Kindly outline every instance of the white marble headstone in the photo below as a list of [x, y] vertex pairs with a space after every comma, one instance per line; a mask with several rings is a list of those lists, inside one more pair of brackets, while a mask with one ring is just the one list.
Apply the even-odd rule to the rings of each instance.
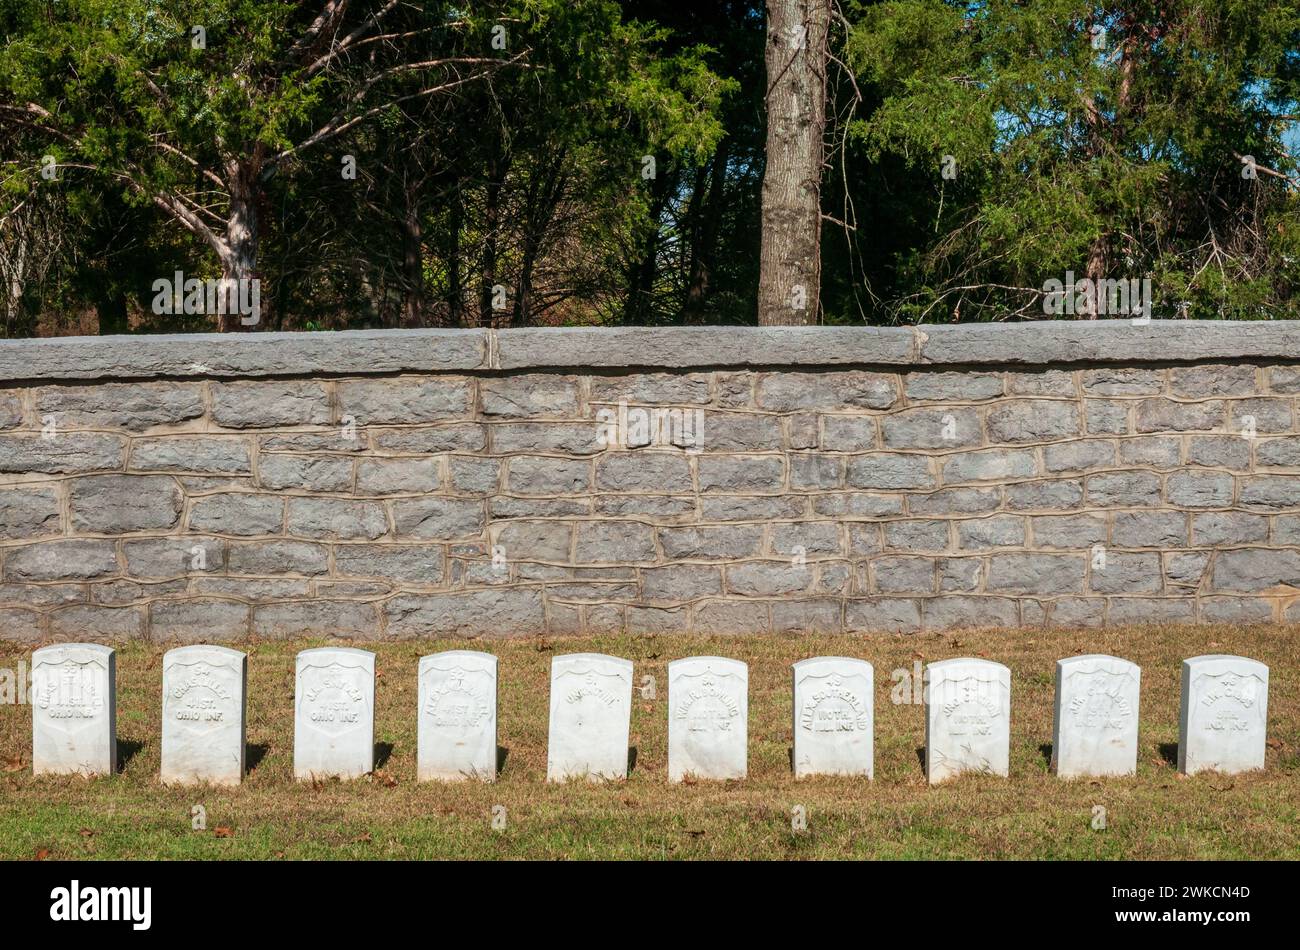
[[115, 651], [109, 647], [96, 644], [73, 643], [56, 645], [37, 650], [32, 654], [33, 774], [111, 775], [117, 769], [117, 741], [115, 723]]
[[451, 781], [467, 779], [495, 781], [497, 761], [497, 658], [491, 654], [475, 651], [454, 650], [421, 657], [418, 676], [418, 779]]
[[1178, 770], [1188, 775], [1207, 770], [1231, 773], [1262, 769], [1265, 763], [1268, 680], [1268, 666], [1254, 660], [1233, 655], [1205, 655], [1183, 660], [1178, 757]]
[[965, 771], [1005, 776], [1009, 773], [1010, 670], [1001, 664], [981, 659], [956, 658], [930, 664], [926, 670], [926, 774], [930, 784], [940, 783]]
[[165, 783], [191, 784], [205, 782], [220, 785], [238, 785], [242, 780], [245, 760], [246, 726], [245, 708], [247, 657], [243, 652], [215, 645], [192, 645], [169, 650], [163, 658], [163, 673], [161, 780]]
[[668, 765], [670, 782], [680, 782], [687, 776], [702, 779], [743, 779], [747, 773], [747, 709], [748, 679], [746, 663], [732, 659], [707, 656], [680, 659], [669, 663], [669, 724]]
[[837, 657], [816, 657], [793, 664], [793, 769], [796, 778], [813, 775], [858, 775], [874, 778], [873, 736], [874, 703], [873, 698], [874, 672], [871, 663], [860, 659]]
[[1056, 665], [1056, 694], [1054, 712], [1052, 767], [1061, 778], [1093, 776], [1133, 775], [1136, 770], [1138, 742], [1140, 667], [1126, 660], [1108, 655], [1081, 655], [1059, 660]]
[[374, 770], [374, 653], [350, 648], [319, 648], [302, 651], [297, 656], [294, 774], [299, 779], [335, 777], [355, 779]]
[[552, 659], [551, 672], [547, 781], [563, 781], [573, 778], [585, 778], [592, 781], [627, 777], [633, 664], [629, 660], [605, 655], [588, 653], [557, 656]]

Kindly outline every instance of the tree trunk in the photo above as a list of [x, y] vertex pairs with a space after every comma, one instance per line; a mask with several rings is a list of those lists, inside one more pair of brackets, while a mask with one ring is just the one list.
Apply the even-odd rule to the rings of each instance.
[[702, 221], [697, 229], [692, 251], [692, 261], [684, 309], [685, 323], [696, 323], [702, 319], [704, 308], [712, 289], [712, 279], [716, 262], [717, 241], [720, 232], [729, 150], [727, 141], [723, 139], [715, 153], [711, 170], [707, 200], [701, 211]]
[[217, 327], [220, 332], [257, 328], [252, 314], [245, 316], [240, 313], [240, 297], [248, 295], [239, 282], [256, 280], [259, 229], [257, 180], [259, 171], [257, 162], [239, 161], [229, 165], [230, 203], [226, 230], [225, 251], [221, 256], [223, 280], [236, 282], [223, 288], [224, 305], [217, 319]]
[[766, 52], [767, 104], [766, 164], [762, 190], [762, 230], [758, 300], [758, 322], [762, 325], [799, 325], [817, 322], [820, 316], [820, 246], [821, 224], [820, 189], [825, 155], [827, 45], [830, 17], [830, 0], [767, 0], [768, 19]]
[[629, 325], [645, 325], [652, 314], [653, 293], [658, 271], [659, 241], [663, 215], [672, 192], [676, 190], [678, 172], [677, 168], [667, 169], [668, 162], [658, 162], [658, 172], [651, 185], [651, 228], [641, 249], [643, 254], [629, 267], [627, 295], [624, 302], [623, 323]]
[[491, 157], [488, 167], [488, 178], [486, 190], [483, 230], [485, 235], [481, 274], [480, 307], [480, 326], [498, 327], [497, 314], [493, 309], [494, 287], [497, 283], [498, 245], [500, 226], [500, 211], [501, 195], [504, 185], [507, 163], [505, 158], [499, 152]]
[[449, 204], [448, 224], [446, 229], [445, 264], [447, 275], [447, 288], [446, 295], [448, 311], [448, 319], [451, 326], [458, 327], [462, 324], [464, 313], [464, 305], [462, 279], [460, 233], [462, 228], [463, 210], [460, 182], [453, 183], [448, 200]]
[[426, 310], [424, 289], [423, 240], [420, 207], [420, 183], [408, 180], [405, 190], [405, 214], [403, 222], [403, 269], [405, 280], [403, 308], [403, 326], [418, 327], [422, 325]]

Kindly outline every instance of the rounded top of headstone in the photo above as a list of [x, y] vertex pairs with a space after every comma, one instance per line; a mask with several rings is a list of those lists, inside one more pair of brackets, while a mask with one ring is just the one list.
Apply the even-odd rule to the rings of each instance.
[[490, 666], [495, 670], [499, 660], [496, 655], [482, 651], [462, 650], [449, 650], [423, 656], [419, 660], [419, 669], [423, 672], [427, 667], [442, 663], [452, 663], [456, 662], [479, 666]]
[[1136, 664], [1128, 660], [1108, 654], [1084, 654], [1063, 658], [1057, 661], [1057, 666], [1063, 668], [1076, 666], [1121, 665], [1127, 668], [1136, 668]]
[[317, 662], [338, 662], [347, 665], [373, 668], [375, 659], [375, 653], [362, 649], [339, 647], [323, 647], [304, 650], [298, 653], [296, 659], [299, 666]]
[[973, 666], [989, 670], [1000, 674], [1004, 672], [1009, 675], [1010, 669], [1004, 665], [987, 659], [964, 657], [960, 658], [953, 658], [929, 663], [926, 670], [932, 670], [939, 673], [943, 673], [949, 670]]
[[1201, 655], [1183, 660], [1183, 667], [1189, 667], [1211, 664], [1228, 665], [1239, 667], [1248, 667], [1258, 670], [1268, 671], [1267, 665], [1259, 661], [1250, 658], [1237, 655], [1221, 654], [1213, 654], [1209, 655]]
[[806, 668], [824, 664], [845, 664], [872, 669], [872, 664], [867, 660], [858, 658], [838, 656], [819, 656], [802, 659], [792, 664], [792, 668], [797, 671]]
[[576, 666], [584, 664], [598, 664], [615, 666], [630, 671], [633, 667], [633, 662], [624, 658], [598, 653], [577, 653], [553, 656], [552, 667], [559, 665], [568, 666]]
[[56, 662], [66, 658], [69, 654], [73, 655], [90, 656], [105, 658], [111, 657], [115, 652], [113, 648], [100, 644], [75, 642], [49, 645], [33, 651], [32, 658], [34, 662]]
[[193, 644], [169, 649], [164, 655], [163, 661], [165, 665], [174, 662], [210, 657], [228, 661], [232, 660], [236, 661], [246, 659], [246, 654], [238, 650], [218, 645], [208, 644]]
[[714, 656], [695, 656], [681, 658], [672, 661], [667, 665], [670, 673], [676, 668], [680, 668], [684, 666], [699, 666], [714, 669], [725, 670], [731, 673], [743, 673], [747, 671], [747, 666], [744, 662], [730, 658]]

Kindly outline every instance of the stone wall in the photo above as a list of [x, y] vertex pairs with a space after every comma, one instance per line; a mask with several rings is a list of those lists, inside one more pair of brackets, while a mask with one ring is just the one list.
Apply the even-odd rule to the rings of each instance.
[[[1300, 619], [1299, 323], [1103, 322], [904, 328], [478, 330], [84, 338], [0, 343], [0, 637], [22, 640], [217, 640], [326, 634], [364, 638], [650, 633], [890, 632], [975, 625], [1020, 626]], [[639, 424], [656, 410], [673, 424], [658, 433]]]

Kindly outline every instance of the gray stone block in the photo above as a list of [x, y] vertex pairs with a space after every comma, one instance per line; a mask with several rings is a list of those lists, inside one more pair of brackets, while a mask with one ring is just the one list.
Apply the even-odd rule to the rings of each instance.
[[779, 492], [783, 490], [785, 477], [784, 460], [781, 456], [702, 456], [697, 461], [698, 484], [700, 492]]
[[706, 405], [711, 399], [710, 379], [708, 373], [633, 373], [625, 376], [593, 376], [590, 382], [590, 398], [593, 403], [656, 405]]
[[1123, 395], [1156, 395], [1164, 391], [1165, 377], [1165, 370], [1131, 367], [1116, 367], [1112, 366], [1085, 370], [1081, 378], [1083, 392], [1088, 395], [1112, 396]]
[[948, 488], [928, 493], [913, 495], [909, 501], [910, 513], [916, 515], [967, 514], [978, 514], [994, 511], [1001, 506], [1001, 490], [997, 488]]
[[447, 462], [449, 480], [452, 491], [467, 494], [493, 494], [499, 490], [501, 479], [501, 462], [496, 459], [457, 455], [448, 457]]
[[906, 374], [903, 378], [906, 397], [910, 401], [944, 401], [963, 402], [989, 400], [1003, 395], [1004, 387], [1002, 376], [998, 373], [948, 372], [931, 372], [919, 371]]
[[587, 461], [540, 456], [516, 456], [507, 461], [507, 483], [510, 491], [522, 494], [549, 495], [575, 494], [589, 491], [591, 487], [591, 463]]
[[340, 381], [337, 385], [338, 416], [341, 422], [351, 418], [358, 426], [377, 424], [406, 424], [468, 418], [473, 412], [473, 392], [470, 380], [463, 377], [404, 377], [392, 379], [368, 379]]
[[[482, 500], [427, 496], [418, 498], [396, 500], [391, 503], [394, 531], [397, 536], [429, 540], [448, 540], [481, 537], [486, 522]], [[377, 519], [368, 508], [351, 516], [356, 526], [354, 533], [343, 537], [364, 537], [372, 540], [383, 534], [386, 529], [381, 523], [382, 511]]]
[[695, 634], [705, 636], [763, 634], [770, 633], [769, 603], [763, 602], [749, 602], [742, 600], [729, 599], [705, 601], [692, 608], [692, 629]]
[[822, 425], [821, 447], [828, 451], [859, 452], [878, 448], [877, 419], [871, 416], [853, 415], [828, 415], [821, 415]]
[[1100, 399], [1084, 399], [1084, 412], [1086, 429], [1089, 434], [1127, 434], [1129, 430], [1129, 402], [1120, 400]]
[[1143, 433], [1178, 431], [1205, 431], [1222, 430], [1225, 424], [1225, 403], [1220, 400], [1210, 400], [1199, 402], [1180, 402], [1165, 398], [1148, 398], [1138, 402], [1136, 413], [1136, 432]]
[[28, 539], [60, 533], [62, 527], [61, 504], [59, 490], [53, 487], [31, 488], [0, 487], [0, 538], [7, 540]]
[[486, 416], [506, 418], [577, 418], [580, 414], [577, 380], [572, 377], [547, 374], [522, 374], [482, 379], [478, 382], [481, 412]]
[[1166, 480], [1166, 496], [1170, 504], [1182, 507], [1205, 508], [1217, 508], [1231, 506], [1234, 492], [1234, 477], [1228, 473], [1208, 471], [1181, 471], [1169, 475]]
[[113, 607], [97, 605], [72, 605], [52, 611], [48, 618], [48, 635], [55, 640], [78, 642], [94, 642], [139, 640], [144, 638], [146, 623], [146, 608], [133, 606]]
[[[288, 499], [287, 533], [298, 537], [347, 540], [361, 539], [374, 540], [388, 532], [388, 522], [381, 504], [373, 502], [364, 502], [330, 498], [296, 497]], [[404, 531], [400, 527], [398, 532], [423, 537], [409, 528]], [[428, 518], [419, 523], [426, 524]]]
[[1050, 480], [1010, 484], [1004, 487], [1004, 504], [1009, 511], [1055, 511], [1076, 509], [1082, 505], [1084, 493], [1082, 482], [1078, 480]]
[[221, 383], [213, 383], [211, 389], [212, 406], [211, 413], [213, 421], [228, 428], [263, 428], [285, 425], [322, 425], [331, 422], [328, 394], [322, 382], [307, 380], [276, 380]]
[[1266, 515], [1232, 511], [1198, 513], [1192, 516], [1192, 543], [1198, 546], [1234, 546], [1254, 542], [1267, 542], [1270, 521]]
[[844, 606], [844, 631], [849, 634], [882, 632], [895, 633], [912, 632], [921, 628], [921, 602], [915, 598], [893, 597], [846, 598]]
[[130, 539], [123, 542], [122, 548], [126, 564], [126, 573], [135, 578], [168, 579], [210, 572], [219, 573], [225, 569], [228, 542], [222, 538], [188, 535], [166, 538]]
[[576, 563], [638, 563], [653, 562], [657, 556], [654, 534], [652, 526], [630, 521], [597, 521], [580, 523], [576, 526], [575, 559]]
[[284, 524], [284, 500], [274, 495], [230, 492], [201, 497], [192, 502], [189, 518], [189, 530], [229, 535], [245, 536], [280, 533]]
[[819, 522], [775, 523], [770, 527], [770, 549], [774, 555], [789, 557], [827, 555], [839, 555], [844, 553], [838, 524], [820, 520]]
[[737, 525], [689, 526], [691, 527], [663, 527], [656, 529], [658, 540], [666, 558], [673, 559], [727, 560], [758, 556], [761, 550], [764, 529], [762, 525]]
[[54, 435], [48, 438], [38, 435], [0, 435], [0, 473], [80, 474], [122, 468], [126, 450], [126, 440], [115, 436], [86, 432], [64, 432], [56, 430]]
[[835, 456], [806, 453], [796, 453], [789, 456], [790, 476], [790, 487], [795, 490], [824, 490], [842, 487], [844, 480], [845, 463], [843, 458]]
[[[422, 494], [439, 490], [442, 480], [440, 462], [435, 458], [372, 459], [368, 458], [357, 461], [356, 480], [356, 490], [358, 494], [374, 495], [408, 493]], [[265, 460], [261, 469], [265, 472]]]
[[252, 625], [255, 636], [271, 639], [293, 639], [305, 637], [334, 637], [352, 639], [378, 639], [380, 635], [379, 611], [375, 604], [343, 600], [312, 600], [301, 602], [261, 605], [253, 608]]
[[698, 448], [707, 453], [776, 451], [782, 449], [783, 441], [780, 417], [767, 414], [727, 412], [705, 412], [700, 430], [697, 434]]
[[756, 389], [756, 402], [760, 408], [780, 412], [815, 410], [832, 410], [853, 407], [877, 409], [887, 409], [898, 400], [898, 379], [892, 375], [854, 371], [824, 371], [820, 372], [776, 372], [761, 374]]
[[382, 609], [385, 620], [385, 631], [388, 636], [402, 639], [438, 637], [534, 637], [545, 625], [545, 609], [540, 588], [519, 588], [511, 587], [448, 593], [399, 595], [384, 602]]
[[1109, 599], [1108, 614], [1108, 623], [1113, 626], [1128, 625], [1146, 625], [1176, 623], [1192, 623], [1195, 618], [1195, 601], [1190, 597], [1181, 598], [1129, 597], [1113, 597]]
[[1078, 472], [1111, 467], [1116, 464], [1116, 445], [1113, 441], [1080, 439], [1076, 441], [1057, 443], [1043, 446], [1044, 469], [1049, 473]]
[[1009, 515], [998, 515], [985, 518], [964, 519], [956, 523], [958, 546], [964, 550], [979, 550], [1000, 547], [1018, 547], [1024, 545], [1026, 534], [1024, 517]]
[[1154, 473], [1133, 470], [1091, 475], [1086, 480], [1086, 496], [1089, 504], [1106, 507], [1155, 507], [1161, 503], [1161, 492], [1160, 477]]
[[1019, 625], [1019, 609], [1015, 600], [1002, 597], [984, 596], [944, 595], [923, 600], [923, 628], [929, 630], [973, 629], [996, 627], [1015, 627]]
[[172, 528], [178, 523], [183, 503], [183, 495], [176, 481], [169, 476], [96, 475], [73, 479], [68, 488], [71, 526], [78, 532], [116, 534], [145, 530], [160, 530]]
[[371, 435], [377, 451], [399, 454], [433, 454], [452, 451], [473, 452], [483, 451], [487, 445], [487, 428], [477, 423], [454, 423], [416, 429], [375, 429]]
[[934, 592], [936, 583], [936, 563], [933, 558], [910, 556], [887, 556], [877, 558], [870, 562], [871, 593], [904, 593], [916, 595], [928, 595]]
[[1188, 542], [1187, 515], [1180, 511], [1156, 511], [1114, 512], [1112, 526], [1112, 545], [1121, 548], [1156, 548], [1165, 549], [1185, 546]]
[[886, 522], [883, 526], [885, 548], [894, 551], [910, 551], [933, 552], [944, 551], [949, 548], [949, 523], [945, 521], [896, 521]]
[[[1178, 467], [1181, 463], [1181, 438], [1177, 436], [1144, 436], [1119, 440], [1119, 461], [1126, 465], [1140, 465], [1166, 469]], [[1192, 438], [1193, 445], [1201, 440], [1218, 440], [1226, 437], [1212, 436], [1196, 436]], [[1195, 464], [1207, 464], [1204, 462], [1197, 462], [1188, 457]]]
[[989, 440], [995, 443], [1013, 443], [1047, 441], [1078, 435], [1082, 430], [1078, 402], [1055, 399], [1016, 399], [1000, 403], [990, 408], [987, 415], [987, 428]]
[[1160, 554], [1156, 552], [1132, 553], [1108, 552], [1103, 567], [1095, 563], [1090, 564], [1088, 579], [1089, 590], [1093, 593], [1108, 594], [1129, 594], [1160, 593], [1163, 587], [1163, 574]]
[[837, 635], [843, 632], [842, 605], [837, 598], [777, 601], [770, 604], [771, 628], [774, 633], [814, 635]]
[[[260, 487], [273, 490], [288, 489], [306, 491], [346, 491], [352, 488], [353, 461], [346, 457], [279, 454], [269, 454], [260, 458], [258, 465], [258, 480]], [[361, 464], [376, 464], [372, 459]]]
[[1082, 554], [997, 553], [989, 555], [989, 568], [986, 587], [989, 592], [1024, 594], [1075, 594], [1082, 593], [1085, 568], [1088, 558]]
[[661, 452], [641, 450], [633, 452], [620, 452], [608, 453], [597, 460], [595, 480], [597, 489], [605, 491], [691, 492], [693, 488], [689, 458], [680, 452]]
[[1244, 507], [1263, 508], [1274, 510], [1300, 508], [1300, 476], [1267, 475], [1240, 478], [1239, 504]]
[[1048, 515], [1031, 517], [1034, 547], [1071, 550], [1090, 549], [1095, 545], [1105, 544], [1107, 537], [1106, 519], [1104, 515], [1087, 513], [1054, 516]]
[[186, 600], [153, 602], [149, 606], [151, 639], [157, 642], [197, 643], [226, 642], [247, 637], [250, 631], [251, 609], [249, 605], [229, 600], [210, 598], [191, 598]]
[[521, 453], [558, 453], [570, 455], [593, 455], [607, 448], [617, 447], [617, 438], [609, 438], [600, 422], [516, 422], [495, 424], [489, 427], [493, 452], [502, 454]]
[[641, 571], [643, 595], [647, 601], [683, 603], [703, 597], [722, 594], [721, 567], [697, 564], [673, 564], [660, 567], [646, 568]]
[[1213, 566], [1211, 588], [1217, 591], [1261, 592], [1280, 587], [1300, 588], [1300, 551], [1263, 548], [1243, 548], [1217, 551]]
[[131, 448], [129, 468], [136, 471], [167, 472], [191, 472], [209, 474], [251, 474], [250, 450], [247, 439], [237, 437], [203, 436], [174, 436], [134, 440]]
[[266, 541], [230, 542], [227, 555], [229, 573], [244, 575], [267, 575], [296, 574], [312, 576], [323, 575], [329, 573], [329, 550], [323, 545], [307, 542], [274, 540]]
[[872, 518], [902, 514], [902, 498], [898, 495], [859, 493], [836, 493], [813, 495], [813, 510], [816, 515], [841, 518], [847, 520], [858, 518]]
[[936, 481], [930, 470], [929, 460], [925, 455], [909, 454], [873, 453], [848, 458], [845, 483], [852, 488], [887, 490], [934, 488]]
[[[1024, 449], [993, 448], [984, 450], [955, 453], [941, 458], [944, 482], [948, 484], [975, 481], [993, 481], [1031, 477], [1037, 473], [1037, 463], [1032, 450]], [[906, 487], [923, 487], [919, 486], [901, 486]]]
[[984, 440], [979, 409], [941, 406], [907, 409], [885, 416], [880, 421], [882, 440], [885, 448], [902, 449], [947, 449], [966, 448], [983, 444]]
[[44, 424], [51, 415], [58, 428], [112, 428], [135, 432], [144, 431], [155, 426], [179, 423], [202, 416], [204, 410], [202, 386], [192, 383], [100, 383], [86, 386], [59, 386], [37, 389], [33, 395], [34, 416]]
[[1202, 364], [1198, 365], [1173, 367], [1170, 371], [1170, 390], [1173, 395], [1186, 398], [1203, 399], [1208, 397], [1252, 395], [1260, 390], [1256, 380], [1256, 368], [1252, 365]]

